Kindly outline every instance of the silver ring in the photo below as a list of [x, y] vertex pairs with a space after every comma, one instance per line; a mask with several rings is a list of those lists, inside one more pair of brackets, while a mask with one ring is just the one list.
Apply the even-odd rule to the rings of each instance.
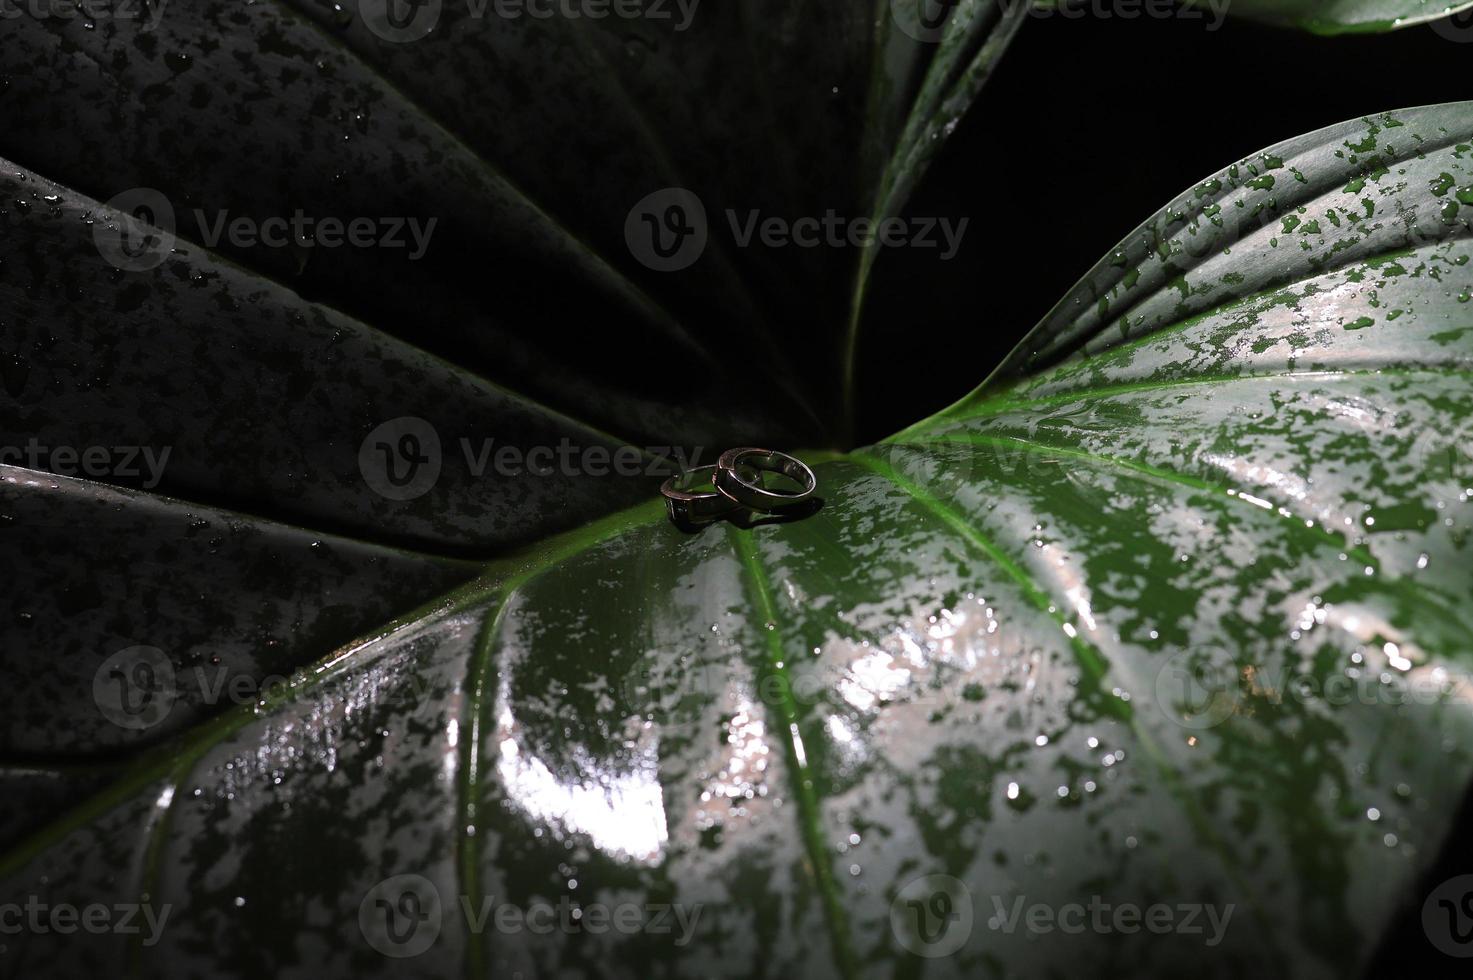
[[[816, 476], [806, 464], [790, 455], [770, 450], [749, 447], [726, 450], [717, 462], [713, 483], [717, 490], [733, 501], [754, 510], [770, 512], [804, 501], [812, 495], [816, 488]], [[788, 477], [800, 485], [797, 491], [769, 490], [762, 485], [760, 472], [776, 472]], [[755, 470], [757, 479], [748, 478]]]
[[[710, 523], [735, 510], [740, 505], [728, 496], [716, 491], [699, 491], [691, 489], [702, 482], [698, 477], [702, 474], [709, 474], [708, 481], [714, 477], [717, 468], [714, 464], [688, 470], [670, 477], [661, 485], [661, 492], [666, 500], [667, 510], [671, 520], [678, 524], [695, 525]], [[743, 470], [754, 480], [760, 482], [762, 478], [760, 473], [754, 469], [743, 466]]]

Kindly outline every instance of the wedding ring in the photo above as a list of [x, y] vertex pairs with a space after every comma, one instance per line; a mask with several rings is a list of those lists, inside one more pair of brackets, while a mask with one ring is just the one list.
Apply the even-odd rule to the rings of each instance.
[[[711, 482], [717, 468], [714, 464], [695, 468], [670, 477], [661, 485], [661, 493], [665, 497], [669, 516], [676, 524], [695, 525], [710, 523], [735, 510], [740, 505], [726, 495], [716, 491], [700, 491], [693, 489], [704, 482]], [[760, 483], [763, 477], [757, 470], [742, 465], [743, 472], [751, 479]]]
[[[804, 501], [816, 490], [816, 478], [812, 470], [801, 461], [785, 453], [756, 448], [727, 449], [717, 462], [713, 483], [717, 490], [734, 502], [754, 510], [770, 512]], [[798, 484], [797, 491], [768, 490], [763, 484], [760, 472], [774, 472], [784, 475]]]

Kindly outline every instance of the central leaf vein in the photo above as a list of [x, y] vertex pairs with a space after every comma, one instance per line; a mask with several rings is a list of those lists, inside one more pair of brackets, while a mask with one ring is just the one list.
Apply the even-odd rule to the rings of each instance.
[[731, 524], [728, 529], [733, 548], [748, 577], [761, 623], [757, 628], [765, 640], [768, 674], [779, 679], [780, 697], [773, 699], [785, 746], [791, 779], [800, 814], [800, 827], [810, 866], [820, 896], [837, 966], [844, 978], [855, 978], [859, 972], [846, 913], [841, 901], [829, 854], [823, 838], [820, 807], [800, 731], [800, 718], [785, 664], [782, 638], [776, 627], [777, 617], [770, 583], [749, 533]]

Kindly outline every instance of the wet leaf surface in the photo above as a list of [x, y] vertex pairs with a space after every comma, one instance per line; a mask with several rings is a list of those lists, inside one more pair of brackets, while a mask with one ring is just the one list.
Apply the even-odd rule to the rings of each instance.
[[[1438, 852], [1473, 768], [1466, 611], [1473, 600], [1467, 529], [1473, 489], [1473, 309], [1469, 209], [1451, 207], [1473, 183], [1473, 106], [1457, 103], [1356, 120], [1259, 153], [1191, 189], [1107, 255], [976, 393], [892, 438], [816, 465], [825, 506], [805, 521], [680, 533], [654, 499], [486, 563], [477, 579], [328, 657], [258, 703], [229, 711], [143, 756], [102, 793], [17, 847], [1, 863], [6, 893], [79, 903], [147, 900], [172, 910], [158, 937], [24, 935], [6, 943], [8, 963], [145, 972], [418, 975], [1079, 975], [1342, 976], [1360, 970]], [[1112, 907], [1203, 906], [1189, 929], [1028, 929], [1027, 909], [1088, 906], [1097, 896]], [[962, 943], [951, 955], [923, 961], [911, 902], [930, 875], [944, 875]], [[460, 900], [568, 911], [567, 928], [471, 927]], [[579, 913], [636, 907], [642, 928], [597, 930]], [[652, 908], [675, 905], [687, 918], [654, 929]], [[402, 960], [404, 930], [424, 951]]]

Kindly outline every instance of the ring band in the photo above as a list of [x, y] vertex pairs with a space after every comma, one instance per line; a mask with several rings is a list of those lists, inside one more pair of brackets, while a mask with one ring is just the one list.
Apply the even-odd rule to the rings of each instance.
[[[770, 512], [804, 501], [812, 495], [816, 488], [816, 478], [812, 470], [800, 460], [787, 454], [770, 450], [749, 447], [726, 450], [717, 463], [713, 483], [717, 490], [736, 503], [755, 510]], [[760, 472], [776, 472], [788, 477], [799, 485], [799, 490], [787, 492], [767, 489], [762, 484]], [[755, 473], [757, 479], [747, 479]]]
[[[712, 464], [682, 472], [668, 478], [661, 486], [661, 492], [665, 499], [670, 518], [678, 524], [698, 525], [712, 522], [736, 509], [740, 505], [725, 494], [715, 491], [698, 491], [690, 489], [701, 482], [697, 477], [708, 472], [713, 480], [718, 467]], [[761, 474], [755, 469], [743, 465], [742, 469], [756, 481], [761, 481]]]

